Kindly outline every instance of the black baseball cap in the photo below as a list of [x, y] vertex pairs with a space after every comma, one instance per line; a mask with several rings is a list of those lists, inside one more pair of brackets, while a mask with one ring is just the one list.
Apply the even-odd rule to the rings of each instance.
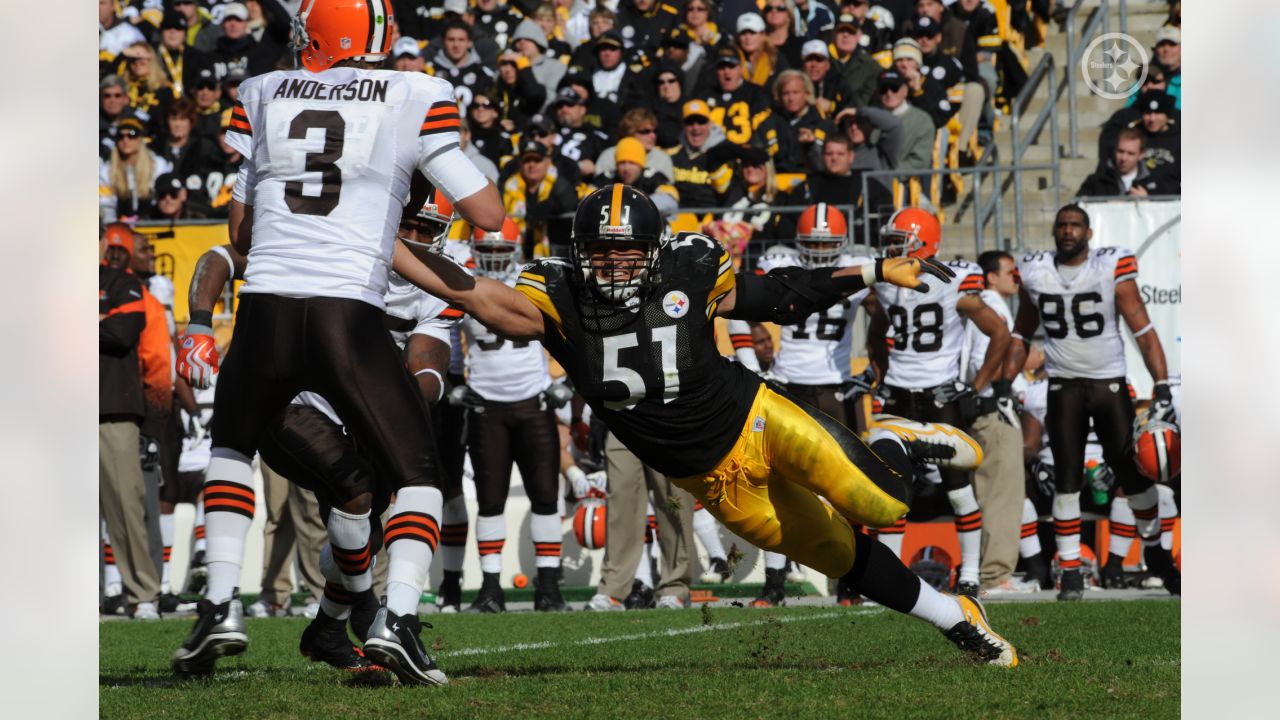
[[219, 84], [216, 74], [210, 69], [201, 69], [193, 85], [197, 88], [204, 87], [211, 87], [216, 88]]
[[941, 33], [942, 29], [940, 23], [927, 16], [917, 16], [913, 21], [913, 26], [911, 36], [916, 38], [925, 37], [930, 37]]
[[189, 27], [185, 16], [175, 10], [166, 10], [160, 25], [160, 30], [173, 29], [180, 29], [185, 30]]
[[1162, 113], [1166, 115], [1173, 115], [1175, 111], [1175, 98], [1161, 90], [1149, 90], [1140, 94], [1136, 103], [1136, 107], [1140, 108], [1143, 113], [1155, 112]]
[[540, 158], [545, 158], [548, 154], [546, 146], [535, 140], [530, 139], [525, 141], [521, 144], [521, 148], [520, 157], [522, 160], [529, 155], [535, 155]]
[[602, 33], [595, 41], [595, 50], [603, 46], [613, 46], [621, 49], [624, 47], [621, 35], [618, 31], [611, 29]]
[[674, 27], [664, 34], [661, 43], [662, 46], [690, 47], [692, 41], [688, 32], [678, 27]]
[[578, 105], [582, 105], [586, 103], [580, 94], [571, 87], [564, 87], [559, 90], [553, 103], [553, 107], [565, 104]]
[[904, 76], [896, 70], [891, 69], [880, 72], [878, 79], [878, 86], [881, 88], [890, 87], [895, 89], [905, 84], [906, 80]]
[[176, 194], [183, 189], [184, 185], [180, 178], [173, 172], [161, 174], [155, 181], [155, 188], [157, 196], [163, 196], [172, 194]]
[[741, 60], [737, 49], [731, 46], [724, 46], [719, 49], [716, 55], [715, 64], [717, 66], [724, 64], [733, 65], [740, 65]]

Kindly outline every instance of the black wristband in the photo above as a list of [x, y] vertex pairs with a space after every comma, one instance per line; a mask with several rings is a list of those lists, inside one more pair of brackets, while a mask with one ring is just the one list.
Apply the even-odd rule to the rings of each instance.
[[192, 310], [189, 314], [189, 324], [203, 325], [208, 327], [212, 327], [212, 312], [203, 310]]
[[1012, 380], [1000, 380], [992, 383], [993, 395], [998, 398], [1009, 397], [1013, 396], [1012, 387]]

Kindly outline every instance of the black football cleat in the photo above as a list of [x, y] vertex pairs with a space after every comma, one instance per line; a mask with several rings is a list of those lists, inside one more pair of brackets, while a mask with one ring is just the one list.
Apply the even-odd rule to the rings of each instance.
[[631, 592], [624, 600], [623, 605], [628, 610], [652, 609], [656, 606], [654, 589], [646, 585], [641, 580], [637, 579], [633, 581], [633, 586]]
[[365, 591], [351, 594], [352, 602], [352, 609], [349, 621], [351, 629], [355, 636], [363, 642], [367, 639], [369, 629], [381, 605], [372, 589]]
[[700, 577], [700, 581], [705, 584], [726, 583], [732, 574], [728, 565], [727, 559], [720, 557], [711, 557], [707, 568]]
[[170, 614], [176, 612], [178, 608], [182, 603], [181, 599], [176, 595], [170, 592], [161, 594], [158, 599], [158, 605], [159, 611], [163, 614]]
[[954, 588], [954, 594], [961, 595], [977, 600], [980, 595], [980, 584], [970, 581], [962, 581], [957, 577]]
[[205, 551], [201, 550], [195, 552], [191, 560], [187, 584], [184, 592], [188, 594], [201, 594], [203, 591], [207, 582], [207, 566], [205, 560]]
[[499, 581], [498, 573], [484, 573], [481, 587], [477, 595], [470, 605], [464, 612], [469, 613], [505, 613], [505, 595]]
[[344, 622], [327, 616], [321, 611], [303, 632], [299, 646], [300, 654], [314, 662], [323, 662], [339, 670], [350, 672], [360, 672], [383, 669], [370, 661], [350, 642]]
[[455, 571], [444, 571], [444, 576], [437, 592], [437, 604], [439, 612], [448, 614], [461, 612], [461, 572]]
[[1143, 548], [1144, 559], [1150, 571], [1162, 580], [1166, 589], [1173, 595], [1180, 596], [1180, 573], [1173, 561], [1171, 552], [1158, 545], [1148, 545]]
[[180, 648], [174, 653], [171, 664], [173, 671], [180, 676], [201, 675], [211, 674], [218, 657], [239, 655], [245, 652], [248, 644], [243, 608], [236, 588], [229, 600], [216, 605], [207, 599], [201, 599], [197, 605], [197, 620], [195, 626]]
[[373, 662], [395, 673], [402, 683], [433, 686], [448, 685], [448, 679], [427, 652], [419, 636], [423, 625], [415, 613], [397, 616], [390, 613], [384, 603], [380, 608], [370, 629], [369, 639], [365, 641], [364, 650], [366, 657]]
[[786, 572], [785, 568], [776, 569], [765, 568], [765, 583], [760, 596], [750, 603], [750, 607], [759, 608], [779, 607], [785, 605], [786, 594], [785, 589]]
[[1106, 589], [1124, 589], [1128, 587], [1123, 566], [1123, 557], [1114, 553], [1110, 553], [1106, 562], [1101, 569], [1100, 574], [1101, 586]]
[[100, 614], [109, 616], [125, 614], [126, 604], [124, 595], [121, 593], [116, 595], [106, 596], [103, 599], [102, 605], [100, 609]]
[[558, 580], [559, 568], [539, 568], [535, 582], [534, 605], [534, 610], [538, 612], [567, 612], [572, 610], [563, 599], [561, 594]]
[[1042, 552], [1024, 559], [1026, 571], [1026, 578], [1038, 582], [1042, 590], [1050, 590], [1054, 588], [1054, 584], [1048, 563], [1045, 559]]
[[1061, 574], [1060, 589], [1057, 599], [1060, 601], [1079, 601], [1083, 599], [1084, 591], [1084, 580], [1083, 575], [1080, 569], [1075, 569], [1063, 570]]

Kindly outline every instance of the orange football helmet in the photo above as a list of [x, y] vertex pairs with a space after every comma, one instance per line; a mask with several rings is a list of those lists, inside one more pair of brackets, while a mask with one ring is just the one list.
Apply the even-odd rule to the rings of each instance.
[[300, 54], [302, 66], [314, 73], [331, 68], [337, 62], [348, 59], [371, 62], [383, 62], [390, 51], [394, 17], [390, 0], [305, 0], [292, 24], [292, 47]]
[[881, 229], [882, 248], [886, 256], [909, 256], [923, 259], [932, 257], [937, 254], [941, 239], [941, 230], [939, 222], [934, 214], [920, 208], [908, 207], [895, 212]]
[[475, 229], [472, 236], [472, 252], [480, 274], [491, 277], [502, 277], [514, 273], [522, 261], [522, 241], [520, 229], [510, 217], [504, 219], [502, 230], [495, 232], [487, 232], [479, 228]]
[[581, 547], [588, 549], [602, 549], [605, 545], [607, 525], [607, 509], [605, 501], [592, 499], [580, 503], [575, 511], [573, 525], [575, 538]]
[[399, 237], [406, 242], [423, 247], [430, 252], [437, 253], [443, 252], [448, 235], [456, 215], [452, 204], [444, 194], [433, 187], [428, 193], [425, 201], [416, 212], [406, 212], [402, 217]]
[[808, 267], [820, 267], [834, 265], [846, 248], [848, 240], [848, 225], [845, 217], [838, 209], [825, 203], [818, 203], [805, 209], [799, 219], [796, 232], [796, 244], [803, 263]]
[[1180, 434], [1178, 428], [1170, 423], [1158, 420], [1150, 420], [1142, 425], [1137, 431], [1135, 439], [1135, 461], [1140, 472], [1146, 477], [1158, 483], [1165, 484], [1180, 474]]

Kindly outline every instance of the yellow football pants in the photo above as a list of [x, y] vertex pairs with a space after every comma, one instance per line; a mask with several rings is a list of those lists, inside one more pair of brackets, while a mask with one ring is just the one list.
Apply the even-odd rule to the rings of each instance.
[[[907, 512], [908, 506], [882, 489], [851, 460], [832, 433], [792, 401], [761, 384], [738, 442], [720, 464], [706, 475], [671, 479], [675, 484], [695, 496], [725, 526], [762, 549], [779, 553], [835, 578], [852, 568], [855, 552], [853, 523], [877, 527], [892, 525]], [[884, 465], [867, 471], [878, 473], [893, 473]], [[882, 462], [867, 450], [867, 458]]]

